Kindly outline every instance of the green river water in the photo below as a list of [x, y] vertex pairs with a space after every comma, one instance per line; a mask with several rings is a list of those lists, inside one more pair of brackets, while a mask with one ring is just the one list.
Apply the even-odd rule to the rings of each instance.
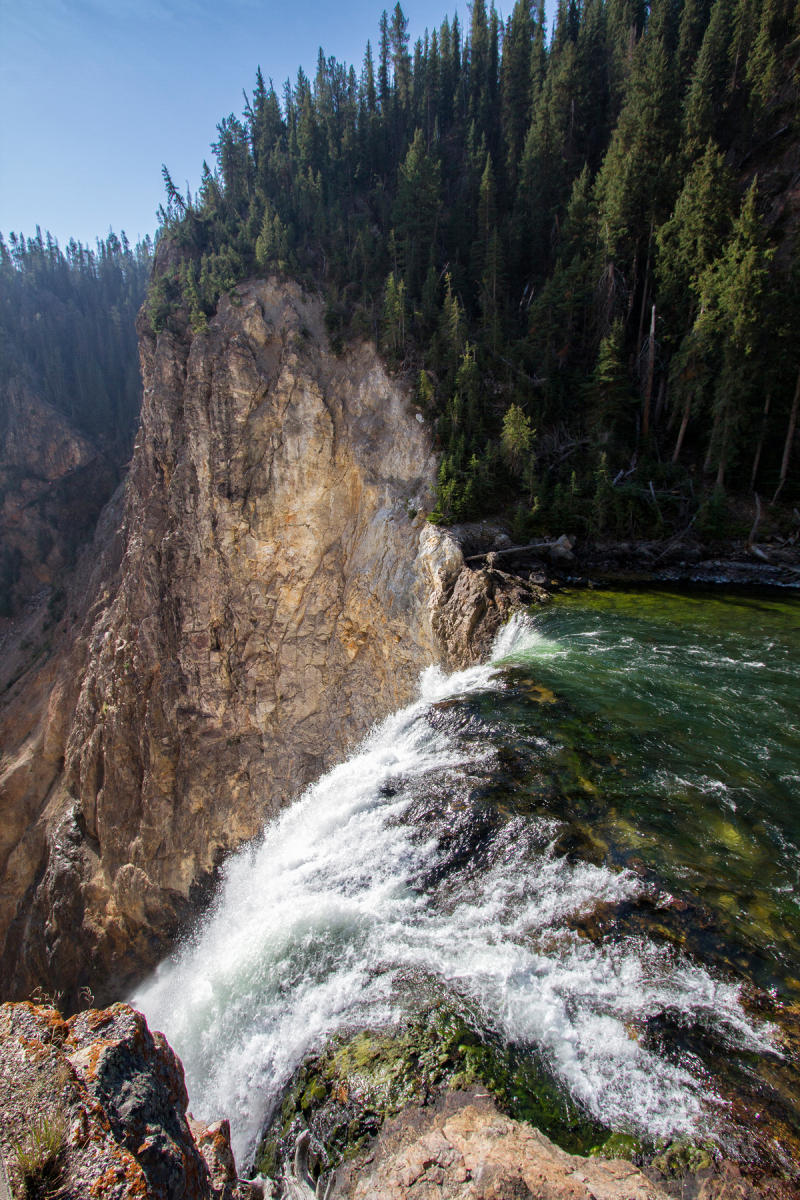
[[707, 1142], [761, 1170], [800, 1180], [800, 602], [789, 596], [698, 592], [574, 590], [510, 622], [498, 637], [491, 661], [447, 677], [433, 666], [422, 675], [418, 699], [376, 726], [364, 742], [265, 827], [261, 838], [227, 862], [215, 901], [195, 932], [135, 998], [154, 1027], [163, 1029], [184, 1062], [192, 1109], [200, 1117], [230, 1116], [239, 1161], [250, 1161], [268, 1127], [266, 1162], [277, 1161], [317, 1102], [323, 1106], [317, 1133], [344, 1152], [361, 1118], [335, 1098], [350, 1093], [337, 1073], [351, 1060], [363, 1089], [366, 1068], [377, 1070], [375, 1122], [405, 1098], [471, 1080], [489, 1088], [507, 1110], [542, 1127], [567, 1148], [585, 1151], [613, 1136], [635, 1139], [645, 1160], [673, 1141]]
[[691, 1055], [727, 1099], [746, 1154], [758, 1158], [778, 1145], [800, 1164], [800, 622], [800, 604], [795, 598], [698, 592], [578, 590], [564, 593], [534, 618], [542, 642], [516, 658], [504, 691], [474, 700], [491, 710], [491, 724], [505, 723], [507, 786], [496, 802], [518, 812], [551, 816], [563, 823], [556, 849], [573, 858], [632, 869], [652, 885], [650, 897], [596, 911], [578, 926], [582, 936], [597, 940], [630, 932], [673, 947], [721, 977], [741, 983], [744, 1006], [776, 1025], [776, 1054], [737, 1054], [668, 1011], [639, 1033], [677, 1062]]

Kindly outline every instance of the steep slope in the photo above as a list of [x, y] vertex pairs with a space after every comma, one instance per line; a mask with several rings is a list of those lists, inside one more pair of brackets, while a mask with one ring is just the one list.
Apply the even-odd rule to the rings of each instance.
[[118, 484], [131, 452], [141, 400], [135, 318], [145, 296], [153, 252], [149, 239], [133, 247], [112, 232], [92, 250], [71, 239], [63, 253], [55, 239], [38, 229], [32, 238], [11, 234], [8, 246], [0, 233], [0, 635], [7, 619], [16, 617], [48, 587], [54, 588], [60, 603], [64, 572], [73, 565], [78, 550], [90, 539], [100, 512]]
[[5, 379], [0, 388], [0, 616], [7, 616], [41, 588], [55, 584], [71, 560], [78, 544], [90, 536], [100, 512], [118, 481], [118, 464], [99, 438], [92, 439], [18, 379]]
[[[409, 697], [421, 666], [440, 657], [436, 603], [446, 598], [464, 559], [455, 544], [415, 515], [429, 500], [435, 465], [427, 429], [385, 373], [373, 348], [363, 343], [335, 358], [326, 345], [321, 306], [292, 285], [251, 281], [223, 300], [207, 332], [191, 337], [141, 328], [144, 404], [119, 535], [112, 510], [68, 597], [60, 651], [7, 688], [2, 714], [2, 783], [6, 821], [0, 846], [0, 971], [6, 996], [25, 996], [37, 983], [61, 990], [72, 1004], [82, 984], [110, 997], [153, 963], [203, 894], [221, 860], [380, 716]], [[484, 586], [480, 611], [493, 606]]]

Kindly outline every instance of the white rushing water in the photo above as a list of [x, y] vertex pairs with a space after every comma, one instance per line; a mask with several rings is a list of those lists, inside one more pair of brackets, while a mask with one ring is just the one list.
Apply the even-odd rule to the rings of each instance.
[[449, 676], [431, 668], [422, 676], [419, 699], [380, 724], [349, 759], [329, 772], [266, 828], [260, 841], [229, 860], [215, 901], [193, 936], [131, 1000], [167, 1038], [183, 1060], [192, 1111], [206, 1120], [229, 1116], [238, 1160], [246, 1161], [278, 1095], [303, 1056], [337, 1030], [392, 1020], [431, 979], [480, 1010], [488, 1026], [510, 1040], [536, 1047], [572, 1095], [607, 1124], [660, 1135], [703, 1128], [710, 1118], [705, 1086], [689, 1070], [660, 1058], [637, 1041], [636, 1031], [648, 1017], [666, 1012], [719, 1029], [730, 1044], [759, 1046], [765, 1037], [745, 1018], [736, 989], [668, 952], [631, 937], [597, 946], [569, 931], [567, 919], [638, 894], [642, 886], [636, 875], [558, 858], [551, 847], [556, 824], [539, 818], [512, 818], [495, 830], [480, 855], [453, 864], [452, 846], [469, 814], [470, 773], [490, 767], [494, 752], [490, 738], [464, 735], [465, 716], [448, 723], [448, 707], [433, 707], [451, 698], [504, 687], [500, 662], [509, 656], [548, 656], [567, 652], [541, 637], [527, 618], [516, 618], [500, 633], [491, 663]]

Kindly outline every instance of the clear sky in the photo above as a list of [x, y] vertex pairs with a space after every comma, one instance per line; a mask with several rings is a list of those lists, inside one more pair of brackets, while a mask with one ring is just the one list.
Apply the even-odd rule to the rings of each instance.
[[[251, 92], [258, 64], [280, 93], [283, 81], [301, 66], [313, 77], [318, 49], [360, 69], [367, 38], [376, 46], [378, 21], [386, 0], [281, 0], [41, 0], [0, 0], [0, 231], [32, 234], [37, 223], [54, 234], [63, 246], [71, 235], [93, 246], [96, 237], [124, 229], [132, 242], [156, 229], [156, 210], [163, 197], [161, 163], [166, 163], [178, 188], [196, 187], [220, 118], [231, 112], [242, 115], [242, 88]], [[457, 10], [462, 23], [469, 20], [466, 0], [402, 0], [412, 41]]]

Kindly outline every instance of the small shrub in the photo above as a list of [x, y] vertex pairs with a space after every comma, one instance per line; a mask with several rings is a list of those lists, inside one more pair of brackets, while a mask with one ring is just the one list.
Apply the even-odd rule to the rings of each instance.
[[716, 486], [712, 492], [705, 495], [697, 513], [695, 524], [695, 530], [701, 538], [712, 541], [721, 540], [730, 533], [730, 515], [726, 495], [722, 487]]
[[66, 1124], [62, 1114], [50, 1112], [32, 1117], [24, 1139], [14, 1146], [16, 1165], [22, 1181], [23, 1195], [27, 1200], [47, 1200], [58, 1193], [62, 1174], [62, 1157], [66, 1142]]

